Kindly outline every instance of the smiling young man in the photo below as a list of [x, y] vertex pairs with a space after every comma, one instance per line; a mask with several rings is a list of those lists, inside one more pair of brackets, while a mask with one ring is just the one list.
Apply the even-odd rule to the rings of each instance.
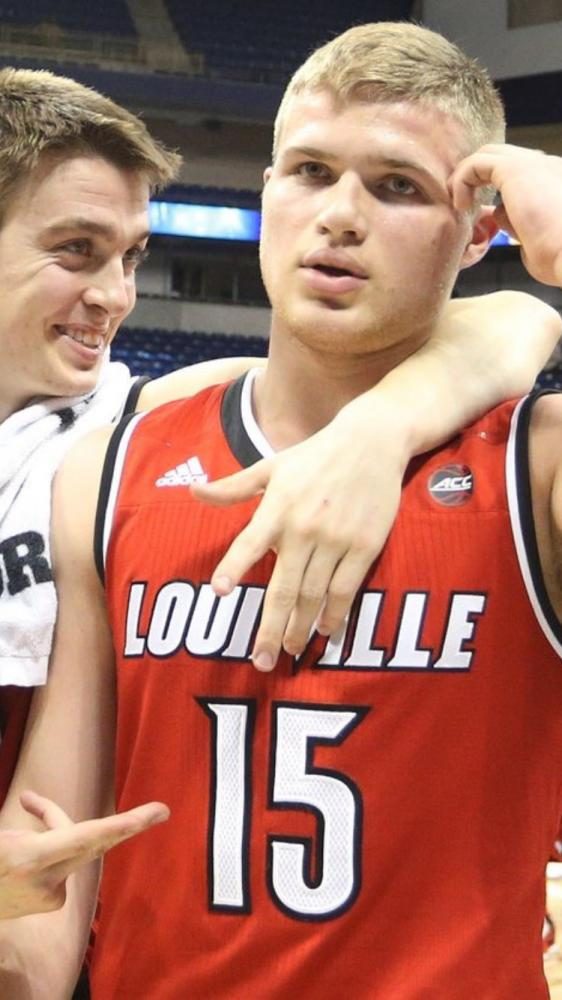
[[[56, 482], [54, 552], [61, 597], [50, 683], [34, 698], [29, 733], [1, 820], [12, 855], [2, 885], [15, 913], [60, 905], [65, 875], [78, 863], [167, 813], [156, 804], [122, 818], [76, 824], [49, 801], [21, 791], [30, 787], [57, 800], [74, 819], [98, 814], [109, 803], [116, 727], [116, 799], [122, 810], [154, 796], [171, 806], [171, 821], [108, 855], [92, 985], [94, 998], [146, 996], [158, 1000], [187, 996], [364, 997], [397, 1000], [454, 996], [460, 1000], [546, 997], [540, 944], [545, 863], [559, 824], [562, 765], [562, 692], [555, 606], [560, 607], [556, 557], [559, 400], [499, 407], [450, 443], [411, 464], [394, 533], [367, 577], [343, 631], [328, 639], [315, 632], [300, 658], [283, 654], [276, 673], [266, 678], [250, 666], [252, 639], [274, 557], [263, 558], [231, 593], [217, 601], [210, 583], [217, 558], [244, 524], [254, 505], [221, 511], [199, 505], [187, 491], [159, 487], [166, 469], [195, 454], [211, 479], [232, 473], [263, 455], [309, 438], [376, 381], [389, 376], [433, 335], [459, 270], [483, 256], [497, 223], [482, 187], [494, 178], [512, 224], [517, 217], [531, 270], [537, 265], [529, 219], [517, 196], [527, 187], [544, 191], [560, 176], [561, 162], [496, 150], [504, 128], [501, 104], [485, 72], [440, 36], [413, 25], [378, 24], [352, 29], [312, 55], [290, 84], [278, 118], [274, 162], [265, 175], [261, 261], [272, 308], [270, 356], [265, 370], [121, 424], [113, 434], [103, 432], [70, 457]], [[57, 913], [0, 925], [0, 985], [11, 998], [66, 996], [78, 965], [94, 894], [95, 876], [87, 869], [69, 879], [67, 904]], [[545, 280], [560, 281], [557, 251], [537, 258]], [[460, 481], [452, 502], [435, 487], [446, 477]], [[543, 212], [545, 233], [558, 225], [551, 206]], [[30, 834], [30, 812], [51, 830]], [[497, 955], [509, 950], [512, 961], [498, 972]], [[53, 863], [42, 869], [38, 840]], [[115, 725], [115, 670], [119, 711]]]

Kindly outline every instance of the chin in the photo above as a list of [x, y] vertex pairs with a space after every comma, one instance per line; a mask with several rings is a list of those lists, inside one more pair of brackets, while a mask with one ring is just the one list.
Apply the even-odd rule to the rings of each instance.
[[73, 396], [84, 395], [92, 392], [99, 380], [100, 374], [100, 367], [96, 365], [96, 368], [85, 371], [75, 371], [62, 380], [52, 394], [64, 396]]
[[368, 323], [362, 322], [363, 318], [346, 311], [325, 308], [321, 313], [315, 310], [315, 315], [294, 317], [293, 331], [297, 338], [312, 349], [345, 355], [372, 351], [374, 346], [379, 347], [381, 338], [376, 326], [374, 330], [372, 320]]
[[100, 374], [100, 370], [98, 369], [94, 372], [83, 373], [82, 377], [74, 382], [75, 388], [72, 389], [73, 394], [81, 395], [86, 394], [94, 390], [99, 380]]

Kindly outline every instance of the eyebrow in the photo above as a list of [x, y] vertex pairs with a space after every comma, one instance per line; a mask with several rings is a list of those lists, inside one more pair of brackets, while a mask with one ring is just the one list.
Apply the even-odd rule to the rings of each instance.
[[[382, 156], [367, 154], [366, 161], [369, 166], [378, 167], [382, 166], [389, 169], [408, 170], [414, 171], [424, 177], [429, 182], [443, 189], [444, 185], [432, 172], [423, 166], [417, 160], [380, 155]], [[337, 160], [338, 156], [324, 149], [310, 146], [293, 146], [286, 148], [283, 155], [289, 156], [294, 155], [304, 155], [316, 159], [327, 161]]]
[[441, 183], [435, 175], [416, 160], [390, 157], [368, 157], [373, 162], [379, 163], [391, 169], [406, 170], [411, 170], [423, 176], [433, 183]]
[[[116, 238], [116, 231], [113, 226], [93, 221], [85, 217], [79, 216], [74, 216], [54, 223], [46, 228], [43, 232], [43, 236], [49, 238], [57, 238], [70, 230], [79, 231], [94, 236], [100, 236], [106, 240], [110, 241]], [[147, 239], [150, 235], [150, 230], [145, 230], [133, 239], [133, 243], [141, 242]]]

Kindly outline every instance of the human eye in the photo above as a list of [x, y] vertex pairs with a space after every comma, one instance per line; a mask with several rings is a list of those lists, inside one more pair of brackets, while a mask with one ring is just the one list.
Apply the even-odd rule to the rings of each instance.
[[134, 271], [149, 257], [149, 252], [147, 248], [139, 246], [135, 246], [128, 249], [124, 255], [123, 259], [125, 268], [129, 271]]
[[69, 270], [78, 269], [92, 256], [92, 248], [90, 240], [83, 238], [75, 238], [77, 239], [67, 240], [56, 247], [54, 252], [55, 256], [64, 267]]
[[329, 168], [323, 163], [316, 161], [305, 161], [297, 165], [296, 172], [303, 180], [313, 182], [320, 182], [329, 180], [331, 176]]
[[74, 240], [65, 241], [65, 243], [58, 247], [59, 253], [80, 256], [88, 256], [91, 250], [90, 240], [85, 239], [72, 239]]
[[401, 197], [410, 198], [420, 194], [420, 189], [407, 177], [399, 175], [392, 175], [384, 179], [381, 185], [382, 189], [392, 195]]

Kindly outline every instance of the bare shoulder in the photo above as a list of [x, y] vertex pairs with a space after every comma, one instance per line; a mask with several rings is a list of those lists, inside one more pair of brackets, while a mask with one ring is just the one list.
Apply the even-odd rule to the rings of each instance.
[[534, 486], [545, 488], [549, 483], [553, 484], [554, 479], [562, 465], [562, 394], [552, 393], [541, 397], [534, 403], [530, 429], [530, 445], [531, 479]]
[[203, 389], [213, 385], [229, 381], [244, 373], [250, 368], [265, 365], [265, 358], [243, 357], [231, 357], [202, 362], [176, 371], [147, 383], [141, 391], [136, 408], [139, 411], [149, 410], [164, 403], [194, 395]]
[[551, 601], [562, 621], [562, 394], [551, 394], [542, 397], [535, 403], [531, 422], [529, 455], [532, 490], [533, 511], [540, 557], [545, 581]]
[[553, 460], [556, 460], [557, 454], [562, 459], [562, 439], [559, 435], [562, 430], [562, 393], [554, 392], [539, 397], [534, 404], [531, 426], [531, 432], [533, 439], [537, 439], [543, 445], [547, 441], [552, 444], [557, 444], [558, 447], [554, 449]]

